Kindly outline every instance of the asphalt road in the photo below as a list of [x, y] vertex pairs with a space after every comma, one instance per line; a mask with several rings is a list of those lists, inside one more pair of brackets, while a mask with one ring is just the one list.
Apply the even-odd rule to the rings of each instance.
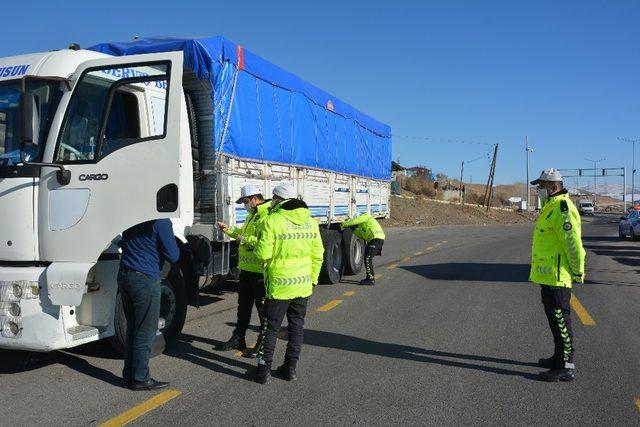
[[[574, 310], [577, 378], [573, 383], [546, 383], [536, 380], [538, 358], [552, 354], [552, 340], [541, 306], [539, 288], [527, 282], [532, 225], [390, 229], [382, 258], [376, 258], [379, 287], [360, 287], [352, 279], [338, 285], [317, 287], [310, 302], [302, 357], [298, 369], [299, 381], [292, 383], [277, 379], [265, 386], [246, 381], [243, 373], [255, 363], [234, 352], [217, 352], [212, 347], [229, 337], [235, 317], [235, 293], [207, 296], [204, 308], [192, 310], [179, 343], [170, 353], [152, 359], [152, 376], [171, 382], [172, 395], [163, 394], [143, 407], [137, 406], [160, 393], [129, 391], [120, 387], [121, 360], [103, 346], [95, 344], [46, 355], [0, 351], [0, 425], [95, 425], [124, 413], [138, 417], [132, 424], [149, 425], [347, 425], [464, 425], [640, 425], [640, 325], [639, 242], [618, 240], [616, 224], [601, 216], [584, 220], [584, 242], [588, 250], [586, 283], [573, 289], [585, 316], [590, 316], [594, 324], [585, 326]], [[274, 364], [281, 362], [286, 342], [279, 340]], [[327, 311], [316, 310], [335, 300], [342, 301]], [[254, 343], [256, 332], [249, 332], [248, 341]]]

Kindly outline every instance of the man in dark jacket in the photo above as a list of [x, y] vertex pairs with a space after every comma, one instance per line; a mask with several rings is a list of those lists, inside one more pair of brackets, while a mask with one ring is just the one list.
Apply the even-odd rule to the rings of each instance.
[[159, 322], [161, 292], [160, 285], [160, 273], [165, 260], [175, 264], [179, 258], [179, 251], [174, 237], [170, 220], [160, 219], [139, 224], [125, 231], [122, 240], [122, 255], [118, 277], [118, 284], [127, 323], [123, 376], [125, 387], [135, 390], [151, 390], [167, 387], [169, 383], [156, 381], [149, 376], [149, 359]]

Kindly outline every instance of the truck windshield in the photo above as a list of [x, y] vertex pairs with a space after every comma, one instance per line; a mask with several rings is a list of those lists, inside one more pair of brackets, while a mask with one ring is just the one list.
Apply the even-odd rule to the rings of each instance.
[[[43, 80], [27, 80], [25, 87], [25, 98], [33, 104], [31, 108], [25, 109], [34, 119], [28, 118], [25, 122], [34, 124], [35, 133], [32, 138], [39, 143], [35, 145], [29, 145], [25, 150], [25, 159], [29, 161], [41, 161], [42, 154], [49, 129], [61, 96], [60, 82]], [[21, 81], [15, 80], [10, 82], [0, 84], [0, 168], [13, 167], [20, 163], [20, 148], [21, 122], [20, 103], [22, 94], [20, 89]]]

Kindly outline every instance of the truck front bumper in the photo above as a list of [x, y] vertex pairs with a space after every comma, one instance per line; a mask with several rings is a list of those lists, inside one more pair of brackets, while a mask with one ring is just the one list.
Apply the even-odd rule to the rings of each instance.
[[64, 324], [60, 306], [54, 306], [47, 295], [45, 273], [46, 267], [0, 267], [0, 348], [39, 351], [49, 351], [66, 347]]

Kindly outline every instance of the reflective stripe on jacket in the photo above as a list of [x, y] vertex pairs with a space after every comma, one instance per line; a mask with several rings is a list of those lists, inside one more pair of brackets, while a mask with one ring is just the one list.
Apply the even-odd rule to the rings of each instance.
[[552, 286], [571, 287], [573, 282], [582, 282], [583, 280], [586, 254], [581, 241], [581, 224], [579, 212], [571, 200], [567, 191], [563, 191], [549, 198], [542, 208], [536, 221], [532, 245], [532, 259], [529, 280], [535, 283]]
[[367, 243], [374, 239], [385, 239], [385, 235], [382, 228], [376, 219], [372, 217], [369, 213], [364, 213], [352, 219], [348, 220], [341, 224], [342, 229], [355, 226], [354, 233], [355, 235]]
[[268, 215], [270, 204], [265, 202], [257, 206], [255, 210], [249, 212], [244, 224], [240, 227], [230, 227], [226, 234], [235, 239], [239, 239], [240, 235], [243, 237], [239, 246], [239, 255], [238, 268], [245, 271], [257, 273], [262, 273], [262, 263], [255, 257], [254, 250], [258, 240], [257, 235], [260, 227]]
[[312, 218], [309, 210], [304, 202], [296, 199], [288, 199], [274, 207], [262, 225], [259, 235], [259, 240], [254, 252], [257, 258], [266, 264], [265, 277], [266, 297], [270, 299], [286, 300], [311, 296], [313, 284], [317, 284], [320, 270], [322, 265], [324, 251], [317, 221]]

